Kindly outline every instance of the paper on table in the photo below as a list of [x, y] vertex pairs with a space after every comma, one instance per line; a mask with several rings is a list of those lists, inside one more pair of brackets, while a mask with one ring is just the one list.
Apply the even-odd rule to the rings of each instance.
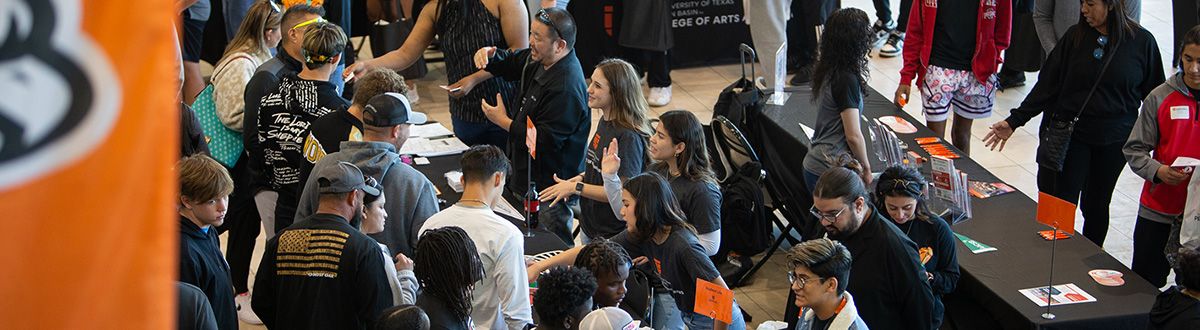
[[439, 139], [430, 139], [417, 137], [408, 139], [398, 153], [406, 155], [416, 155], [424, 157], [431, 157], [455, 154], [461, 153], [469, 149], [462, 141], [454, 137]]
[[[1051, 305], [1062, 305], [1082, 303], [1093, 302], [1097, 301], [1097, 299], [1072, 283], [1061, 285], [1056, 285], [1048, 289], [1044, 286], [1019, 290], [1020, 293], [1041, 307], [1045, 307], [1048, 303]], [[1046, 299], [1049, 295], [1049, 300]]]
[[694, 312], [701, 315], [705, 315], [723, 322], [727, 324], [731, 323], [732, 315], [733, 292], [731, 290], [702, 279], [697, 278], [696, 291], [697, 296], [695, 300]]
[[806, 135], [810, 140], [812, 139], [815, 133], [815, 130], [806, 125], [800, 122], [800, 126]]
[[415, 137], [430, 138], [448, 136], [455, 134], [440, 123], [428, 123], [430, 124], [416, 125], [411, 126], [410, 130], [409, 137]]

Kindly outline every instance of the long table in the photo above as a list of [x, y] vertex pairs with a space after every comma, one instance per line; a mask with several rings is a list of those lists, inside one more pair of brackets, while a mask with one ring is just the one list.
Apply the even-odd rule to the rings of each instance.
[[[1073, 283], [1097, 298], [1097, 302], [1052, 306], [1051, 311], [1057, 317], [1049, 320], [1042, 317], [1047, 308], [1037, 306], [1017, 290], [1047, 285], [1051, 263], [1051, 243], [1035, 233], [1050, 228], [1035, 221], [1036, 203], [1020, 192], [984, 199], [972, 198], [973, 218], [952, 226], [953, 231], [994, 247], [997, 251], [974, 254], [961, 243], [956, 243], [962, 275], [955, 293], [945, 298], [948, 319], [957, 312], [986, 311], [990, 318], [969, 317], [959, 321], [972, 324], [961, 328], [1041, 329], [1143, 329], [1147, 323], [1148, 315], [1158, 292], [1153, 286], [1081, 235], [1058, 241], [1055, 249], [1053, 281], [1055, 285]], [[759, 153], [789, 154], [788, 159], [802, 159], [810, 142], [800, 123], [814, 128], [817, 114], [810, 87], [802, 86], [784, 90], [791, 95], [784, 106], [767, 105], [764, 111], [766, 119], [762, 128], [770, 136], [785, 139], [775, 148], [788, 151], [765, 150]], [[916, 145], [915, 138], [933, 136], [932, 132], [917, 120], [894, 106], [891, 101], [876, 91], [870, 90], [865, 100], [862, 114], [868, 118], [897, 115], [918, 127], [918, 133], [898, 135], [914, 151], [927, 159], [930, 155]], [[970, 180], [1000, 182], [994, 175], [966, 156], [954, 161], [955, 166], [968, 174]], [[1100, 286], [1086, 273], [1093, 269], [1110, 269], [1122, 272], [1126, 283], [1118, 287]], [[869, 151], [873, 169], [882, 170], [883, 164]], [[928, 176], [931, 167], [926, 163], [921, 166], [921, 171]], [[874, 148], [868, 138], [868, 151]]]
[[[439, 200], [439, 207], [443, 209], [452, 205], [462, 198], [462, 194], [453, 190], [449, 185], [444, 173], [461, 169], [460, 161], [461, 155], [429, 157], [430, 164], [414, 165], [414, 168], [423, 174], [433, 183], [440, 193], [438, 196]], [[532, 236], [525, 236], [525, 254], [530, 255], [535, 255], [546, 252], [564, 250], [568, 248], [567, 244], [559, 238], [542, 227], [532, 229]], [[513, 218], [500, 214], [516, 226], [523, 233], [527, 232], [525, 220]]]

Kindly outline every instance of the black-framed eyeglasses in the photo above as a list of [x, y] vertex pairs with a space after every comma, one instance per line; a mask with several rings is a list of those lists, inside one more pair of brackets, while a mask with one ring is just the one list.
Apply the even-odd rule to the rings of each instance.
[[562, 35], [558, 28], [545, 9], [540, 9], [535, 16], [536, 16], [539, 21], [545, 24], [550, 27], [554, 32], [556, 38], [562, 38]]
[[788, 271], [787, 274], [789, 282], [793, 284], [799, 282], [799, 286], [801, 289], [805, 288], [807, 283], [814, 280], [819, 281], [825, 279], [820, 277], [815, 278], [801, 277], [796, 275], [794, 271]]
[[1099, 46], [1093, 51], [1093, 57], [1098, 60], [1103, 58], [1105, 54], [1105, 48], [1108, 42], [1108, 36], [1101, 36], [1096, 39]]
[[814, 206], [810, 208], [810, 213], [817, 217], [820, 221], [825, 222], [834, 223], [839, 218], [841, 214], [849, 208], [849, 205], [844, 205], [840, 210], [833, 214], [829, 214], [823, 213]]

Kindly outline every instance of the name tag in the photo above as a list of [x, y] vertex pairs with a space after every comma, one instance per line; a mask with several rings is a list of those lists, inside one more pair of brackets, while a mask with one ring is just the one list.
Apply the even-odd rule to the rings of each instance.
[[1185, 120], [1190, 119], [1190, 110], [1188, 106], [1172, 106], [1170, 109], [1170, 119], [1175, 120]]

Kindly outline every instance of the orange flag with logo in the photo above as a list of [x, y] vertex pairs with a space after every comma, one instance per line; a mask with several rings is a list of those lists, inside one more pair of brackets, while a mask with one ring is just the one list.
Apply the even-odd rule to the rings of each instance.
[[179, 153], [178, 57], [172, 25], [178, 14], [175, 1], [163, 0], [0, 0], [0, 150], [0, 329], [165, 329], [174, 327], [178, 245], [175, 200], [177, 185], [173, 168]]
[[1074, 233], [1074, 225], [1076, 205], [1043, 192], [1039, 192], [1037, 215], [1037, 221], [1068, 233]]
[[526, 134], [526, 140], [525, 142], [530, 154], [531, 158], [536, 159], [537, 134], [537, 130], [532, 120], [527, 117]]

